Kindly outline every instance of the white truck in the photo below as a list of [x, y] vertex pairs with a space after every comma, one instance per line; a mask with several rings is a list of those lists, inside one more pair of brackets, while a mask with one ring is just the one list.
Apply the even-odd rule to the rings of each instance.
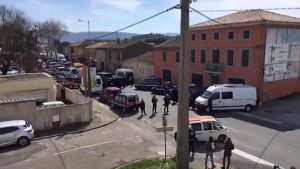
[[[202, 95], [196, 98], [195, 103], [195, 107], [197, 111], [205, 111], [209, 112], [211, 110], [237, 110], [242, 109], [248, 112], [250, 112], [253, 108], [257, 106], [257, 92], [255, 87], [247, 85], [239, 84], [224, 84], [220, 85], [213, 85], [208, 88], [207, 89]], [[209, 104], [209, 98], [211, 102], [211, 107]]]

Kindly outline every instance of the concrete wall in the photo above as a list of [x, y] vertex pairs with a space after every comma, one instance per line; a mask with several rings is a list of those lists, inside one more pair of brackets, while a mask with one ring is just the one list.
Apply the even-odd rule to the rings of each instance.
[[67, 88], [65, 88], [65, 94], [66, 100], [67, 100], [73, 103], [73, 104], [77, 104], [87, 102], [89, 101], [89, 98], [85, 98], [85, 96], [80, 93], [81, 92], [75, 90], [71, 90]]
[[54, 108], [37, 108], [35, 105], [35, 100], [25, 101], [0, 104], [0, 117], [1, 121], [12, 120], [25, 120], [31, 123], [35, 130], [44, 130], [53, 129], [54, 126], [52, 120], [53, 116], [59, 116], [60, 123], [58, 127], [63, 127], [66, 125], [91, 122], [93, 119], [93, 115], [92, 102], [88, 102], [77, 104], [68, 105]]

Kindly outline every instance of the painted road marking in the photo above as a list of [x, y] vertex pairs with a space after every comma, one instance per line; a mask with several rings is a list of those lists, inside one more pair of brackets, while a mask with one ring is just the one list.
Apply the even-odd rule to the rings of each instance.
[[[247, 159], [249, 159], [249, 160], [259, 164], [261, 164], [273, 167], [275, 164], [272, 163], [264, 160], [260, 158], [256, 157], [252, 155], [237, 149], [234, 149], [233, 152], [234, 153]], [[281, 167], [279, 167], [282, 169], [285, 169]]]
[[84, 149], [96, 146], [107, 144], [115, 142], [121, 141], [125, 139], [128, 139], [141, 138], [140, 136], [134, 136], [132, 137], [123, 138], [121, 139], [117, 139], [109, 141], [98, 143], [84, 146], [80, 146], [76, 148], [68, 150], [63, 151], [56, 153], [54, 153], [54, 155], [58, 155], [66, 153], [71, 152], [82, 149]]
[[238, 114], [250, 117], [258, 119], [264, 121], [276, 124], [282, 124], [282, 122], [269, 119], [257, 116], [252, 114], [239, 112], [235, 112]]

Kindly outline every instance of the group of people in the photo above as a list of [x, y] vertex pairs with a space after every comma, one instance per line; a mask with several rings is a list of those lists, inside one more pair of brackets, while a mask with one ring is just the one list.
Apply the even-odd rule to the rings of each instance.
[[[234, 145], [229, 137], [228, 137], [225, 142], [224, 146], [223, 165], [222, 169], [225, 169], [225, 165], [227, 160], [227, 164], [226, 169], [229, 169], [231, 156], [232, 154], [232, 150], [234, 149]], [[214, 163], [213, 156], [213, 154], [215, 147], [213, 140], [213, 137], [209, 137], [208, 141], [205, 144], [205, 169], [207, 169], [208, 157], [210, 157], [212, 169], [216, 167]], [[195, 132], [191, 127], [189, 130], [189, 149], [192, 153], [191, 157], [193, 157], [195, 152], [195, 145], [194, 145], [197, 140], [195, 136]]]
[[[163, 97], [164, 103], [164, 115], [167, 115], [169, 111], [169, 106], [171, 99], [170, 95], [166, 94], [164, 98]], [[157, 107], [158, 99], [157, 99], [155, 94], [154, 94], [151, 101], [152, 101], [152, 116], [154, 116], [157, 112]], [[141, 99], [140, 103], [140, 107], [142, 116], [147, 115], [145, 111], [145, 103], [143, 99]]]

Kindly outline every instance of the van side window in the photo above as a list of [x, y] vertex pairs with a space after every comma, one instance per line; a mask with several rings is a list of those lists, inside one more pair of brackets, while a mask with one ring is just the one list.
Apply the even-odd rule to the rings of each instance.
[[220, 97], [220, 92], [217, 92], [213, 93], [211, 97], [213, 101], [214, 100], [221, 98]]
[[99, 86], [101, 84], [101, 80], [100, 79], [96, 79], [96, 82]]
[[213, 129], [215, 130], [219, 130], [224, 128], [218, 123], [214, 121], [212, 123], [213, 125]]
[[202, 127], [201, 123], [193, 123], [192, 125], [191, 123], [192, 129], [194, 129], [196, 131], [202, 131]]
[[17, 131], [18, 130], [20, 129], [17, 127], [4, 127], [6, 128], [1, 128], [0, 131], [0, 135], [6, 134]]
[[207, 130], [212, 130], [212, 126], [211, 122], [203, 122], [203, 127], [204, 131]]
[[232, 99], [233, 97], [233, 93], [231, 92], [222, 92], [222, 99]]

